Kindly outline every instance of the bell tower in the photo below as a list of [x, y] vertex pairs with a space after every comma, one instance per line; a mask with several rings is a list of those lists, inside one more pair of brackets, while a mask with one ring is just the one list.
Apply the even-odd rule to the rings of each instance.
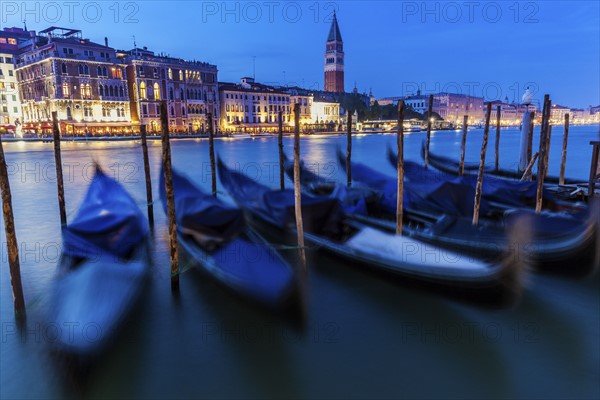
[[343, 43], [336, 15], [334, 10], [333, 18], [326, 44], [324, 78], [324, 90], [327, 92], [343, 93], [345, 91], [344, 86], [344, 58]]

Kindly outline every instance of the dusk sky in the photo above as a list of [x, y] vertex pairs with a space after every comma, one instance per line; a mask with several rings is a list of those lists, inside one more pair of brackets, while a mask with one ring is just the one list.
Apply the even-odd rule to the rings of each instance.
[[120, 49], [132, 49], [134, 34], [138, 45], [177, 57], [207, 61], [219, 65], [219, 81], [238, 81], [241, 76], [252, 75], [255, 55], [257, 81], [274, 84], [295, 84], [309, 88], [323, 89], [323, 54], [333, 9], [336, 8], [346, 53], [346, 90], [351, 91], [355, 82], [360, 92], [372, 91], [377, 98], [412, 94], [419, 85], [423, 92], [448, 91], [483, 96], [490, 100], [500, 99], [519, 100], [526, 86], [530, 84], [538, 99], [548, 92], [555, 103], [578, 107], [600, 104], [600, 6], [598, 1], [563, 2], [553, 1], [394, 2], [390, 1], [288, 2], [269, 1], [243, 2], [146, 1], [138, 2], [82, 2], [30, 3], [3, 1], [1, 26], [21, 26], [25, 17], [28, 29], [41, 30], [52, 25], [79, 28], [85, 37], [100, 43], [108, 36], [110, 46]]

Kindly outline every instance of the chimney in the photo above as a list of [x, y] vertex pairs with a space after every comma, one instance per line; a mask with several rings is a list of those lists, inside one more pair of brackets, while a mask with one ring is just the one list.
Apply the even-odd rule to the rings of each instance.
[[108, 38], [106, 37], [104, 38], [105, 46], [108, 47]]

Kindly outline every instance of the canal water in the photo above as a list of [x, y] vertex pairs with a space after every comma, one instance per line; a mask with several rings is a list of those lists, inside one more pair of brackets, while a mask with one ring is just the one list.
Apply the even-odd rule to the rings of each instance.
[[[165, 218], [160, 202], [156, 204], [152, 278], [139, 307], [110, 348], [81, 374], [74, 363], [59, 359], [48, 350], [56, 332], [47, 330], [44, 322], [61, 242], [51, 143], [4, 143], [9, 169], [17, 233], [21, 248], [21, 268], [28, 315], [26, 326], [18, 330], [14, 322], [4, 232], [2, 227], [0, 278], [1, 337], [0, 342], [0, 398], [179, 398], [186, 397], [229, 398], [599, 398], [600, 394], [600, 288], [598, 275], [583, 280], [543, 274], [529, 275], [520, 301], [510, 308], [490, 308], [416, 287], [314, 251], [309, 253], [308, 319], [304, 328], [286, 318], [263, 310], [235, 296], [193, 268], [183, 259], [179, 295], [171, 294]], [[93, 162], [98, 162], [133, 194], [141, 207], [145, 207], [145, 188], [140, 142], [62, 143], [68, 219], [72, 219], [93, 175]], [[274, 187], [278, 185], [276, 137], [216, 139], [216, 152], [225, 162]], [[173, 140], [172, 145], [173, 165], [208, 190], [210, 186], [207, 139]], [[314, 136], [301, 139], [303, 158], [325, 175], [344, 177], [335, 163], [336, 148], [345, 149], [345, 136]], [[589, 141], [598, 138], [598, 126], [571, 127], [566, 176], [587, 179], [591, 152]], [[353, 158], [392, 175], [394, 171], [385, 158], [385, 146], [396, 143], [393, 135], [356, 135], [353, 140]], [[443, 131], [432, 133], [431, 152], [459, 158], [460, 132]], [[506, 168], [517, 165], [519, 136], [516, 129], [502, 130], [500, 164]], [[558, 174], [563, 129], [554, 127], [551, 147], [550, 174]], [[406, 158], [418, 161], [424, 133], [412, 133], [405, 138]], [[467, 161], [478, 161], [483, 130], [470, 130], [467, 143]], [[160, 141], [149, 145], [155, 199], [161, 153]], [[493, 163], [494, 138], [491, 134], [487, 160]], [[292, 138], [284, 138], [285, 152], [292, 154]]]

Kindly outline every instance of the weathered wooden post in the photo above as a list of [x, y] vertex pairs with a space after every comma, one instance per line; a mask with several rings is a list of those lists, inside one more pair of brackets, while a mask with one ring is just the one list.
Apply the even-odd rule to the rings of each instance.
[[150, 169], [147, 142], [147, 129], [146, 125], [140, 125], [140, 132], [143, 154], [144, 170], [146, 187], [147, 203], [147, 210], [148, 218], [150, 226], [154, 226], [153, 210], [153, 206], [152, 189]]
[[461, 143], [461, 153], [459, 167], [459, 175], [463, 177], [464, 171], [464, 166], [466, 151], [466, 141], [468, 125], [468, 115], [464, 115], [463, 120], [463, 127]]
[[171, 287], [173, 291], [179, 290], [179, 277], [178, 248], [175, 203], [172, 175], [171, 153], [169, 137], [169, 127], [166, 100], [162, 100], [160, 104], [161, 129], [162, 149], [162, 159], [165, 183], [167, 206], [168, 225], [171, 271]]
[[531, 180], [531, 175], [533, 167], [535, 163], [539, 156], [539, 152], [536, 152], [524, 172], [520, 180], [522, 182]]
[[62, 162], [60, 146], [60, 132], [58, 120], [56, 111], [52, 111], [53, 128], [53, 132], [54, 152], [56, 169], [57, 181], [58, 196], [59, 210], [60, 215], [61, 225], [66, 225], [67, 221], [65, 205], [64, 190], [64, 186], [62, 168]]
[[593, 147], [591, 164], [590, 169], [590, 174], [588, 186], [588, 198], [591, 199], [595, 194], [595, 185], [596, 181], [600, 175], [600, 141], [591, 141], [590, 143]]
[[[546, 136], [546, 151], [544, 167], [545, 177], [549, 176], [548, 175], [549, 169], [549, 158], [551, 147], [551, 140], [552, 130], [553, 128], [548, 121]], [[549, 113], [548, 118], [550, 117], [550, 111]]]
[[306, 272], [306, 260], [304, 240], [301, 201], [300, 172], [300, 106], [297, 102], [294, 106], [294, 116], [295, 122], [294, 129], [294, 185], [295, 207], [295, 213], [297, 233], [297, 241], [299, 250], [300, 262], [302, 269]]
[[284, 163], [283, 140], [283, 129], [282, 112], [281, 109], [278, 113], [278, 139], [279, 161], [280, 185], [280, 189], [283, 190], [285, 189], [284, 168]]
[[569, 130], [569, 120], [570, 116], [567, 112], [564, 117], [564, 128], [563, 141], [562, 150], [561, 163], [560, 170], [559, 185], [564, 185], [565, 173], [567, 153], [568, 136]]
[[404, 140], [403, 135], [404, 111], [405, 105], [404, 100], [400, 100], [398, 104], [398, 120], [397, 143], [397, 149], [398, 153], [397, 164], [398, 181], [397, 188], [397, 200], [396, 223], [396, 235], [402, 235], [403, 225], [403, 190], [404, 168], [404, 157], [403, 150]]
[[535, 113], [533, 110], [530, 114], [529, 132], [528, 135], [527, 154], [527, 158], [529, 161], [532, 157], [533, 149], [533, 140], [535, 121]]
[[502, 106], [498, 105], [496, 111], [496, 128], [495, 149], [495, 171], [498, 171], [499, 167], [499, 144], [500, 140], [501, 122], [501, 107]]
[[478, 176], [476, 185], [474, 207], [473, 218], [472, 225], [478, 225], [480, 205], [482, 192], [483, 179], [487, 146], [488, 142], [489, 128], [492, 104], [488, 101], [487, 105], [486, 118], [485, 122], [484, 133], [481, 151], [480, 156], [480, 163], [478, 172]]
[[540, 213], [542, 208], [543, 198], [543, 186], [546, 173], [546, 154], [548, 141], [547, 140], [549, 122], [550, 104], [549, 95], [545, 94], [544, 98], [540, 138], [540, 144], [538, 164], [537, 181], [536, 206], [536, 213]]
[[347, 182], [347, 186], [350, 187], [352, 182], [351, 164], [352, 142], [352, 138], [351, 134], [352, 130], [352, 113], [350, 109], [347, 110], [348, 115], [347, 120], [347, 143], [346, 162]]
[[14, 305], [14, 311], [17, 319], [24, 319], [26, 314], [21, 278], [18, 245], [15, 228], [10, 185], [1, 137], [0, 138], [0, 186], [7, 247], [10, 276]]
[[433, 97], [433, 95], [430, 95], [429, 98], [428, 110], [427, 119], [427, 131], [425, 151], [425, 157], [424, 164], [427, 169], [429, 162], [429, 151], [431, 138], [432, 120]]
[[518, 168], [518, 172], [524, 172], [529, 164], [532, 156], [533, 125], [534, 119], [534, 112], [529, 112], [529, 108], [535, 97], [528, 87], [527, 87], [522, 97], [522, 104], [526, 106], [526, 108], [522, 118], [520, 144], [520, 154]]
[[212, 113], [208, 113], [207, 117], [209, 125], [209, 152], [211, 172], [211, 183], [212, 193], [215, 197], [217, 193], [216, 172], [215, 162], [214, 139], [214, 126], [213, 122]]

